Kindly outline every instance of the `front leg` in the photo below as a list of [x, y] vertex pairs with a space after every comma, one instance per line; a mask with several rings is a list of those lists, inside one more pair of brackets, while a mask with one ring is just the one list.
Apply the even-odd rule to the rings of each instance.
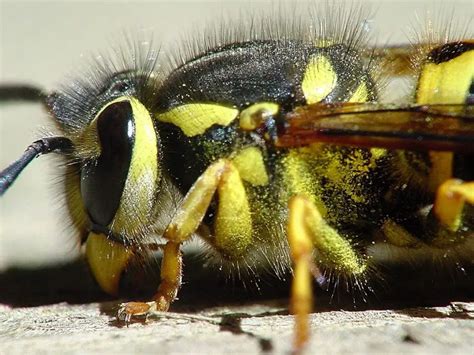
[[215, 221], [215, 235], [214, 246], [224, 254], [234, 257], [241, 255], [247, 248], [251, 241], [252, 233], [252, 228], [250, 210], [245, 190], [238, 171], [230, 161], [221, 159], [209, 166], [196, 182], [187, 194], [172, 221], [166, 230], [163, 237], [169, 241], [164, 248], [161, 269], [161, 284], [151, 302], [130, 302], [122, 305], [118, 315], [121, 320], [129, 321], [132, 316], [145, 315], [151, 311], [167, 311], [170, 305], [175, 299], [181, 285], [182, 257], [180, 250], [180, 245], [194, 234], [201, 223], [208, 209], [214, 195], [217, 191], [219, 199]]
[[157, 292], [151, 302], [130, 302], [122, 304], [118, 312], [118, 318], [123, 320], [128, 324], [133, 316], [146, 316], [149, 312], [156, 311], [168, 311], [170, 304], [176, 299], [177, 293], [181, 285], [182, 271], [182, 255], [180, 249], [180, 244], [170, 241], [163, 247], [163, 255], [161, 267], [161, 282]]
[[197, 229], [202, 221], [214, 195], [217, 191], [218, 203], [214, 226], [214, 238], [209, 242], [226, 257], [236, 259], [243, 255], [252, 241], [252, 225], [250, 208], [245, 188], [239, 173], [233, 163], [225, 159], [221, 159], [212, 164], [201, 176], [196, 182], [186, 196], [182, 205], [165, 232], [164, 237], [169, 240], [180, 243], [188, 239]]

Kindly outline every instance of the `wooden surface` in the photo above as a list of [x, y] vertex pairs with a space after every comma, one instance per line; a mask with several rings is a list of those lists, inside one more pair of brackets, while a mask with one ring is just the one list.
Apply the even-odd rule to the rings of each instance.
[[[67, 265], [35, 270], [10, 270], [0, 275], [0, 354], [58, 353], [62, 354], [93, 353], [146, 353], [247, 354], [266, 353], [287, 354], [291, 348], [293, 321], [287, 307], [288, 281], [276, 280], [263, 284], [259, 290], [228, 283], [189, 260], [186, 264], [184, 283], [179, 299], [172, 307], [172, 313], [151, 315], [145, 325], [140, 321], [126, 327], [115, 317], [120, 300], [115, 300], [102, 294], [88, 272], [86, 265], [81, 260]], [[374, 284], [374, 293], [364, 297], [339, 289], [335, 292], [317, 289], [315, 311], [311, 316], [312, 339], [307, 350], [307, 354], [391, 354], [399, 353], [422, 354], [474, 354], [474, 281], [466, 275], [450, 275], [444, 280], [428, 270], [394, 270], [386, 276], [384, 284]], [[148, 293], [156, 287], [156, 274], [150, 277]]]
[[[0, 305], [0, 354], [61, 353], [198, 353], [206, 354], [287, 353], [290, 349], [293, 322], [292, 317], [286, 314], [285, 303], [275, 301], [256, 304], [238, 304], [211, 308], [195, 312], [170, 313], [169, 317], [157, 318], [151, 316], [147, 324], [132, 324], [127, 328], [116, 324], [113, 314], [115, 302], [72, 305], [64, 303], [30, 308], [12, 308]], [[400, 310], [332, 311], [316, 313], [311, 316], [312, 336], [307, 352], [322, 354], [375, 354], [386, 353], [441, 354], [472, 354], [474, 350], [474, 303], [453, 303], [445, 307], [413, 308]]]

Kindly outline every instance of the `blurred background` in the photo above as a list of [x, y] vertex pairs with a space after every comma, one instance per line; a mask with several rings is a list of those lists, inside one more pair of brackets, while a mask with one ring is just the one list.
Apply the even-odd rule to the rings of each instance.
[[[86, 1], [1, 1], [0, 6], [0, 83], [27, 83], [36, 85], [51, 91], [68, 82], [68, 77], [80, 75], [80, 71], [94, 56], [119, 43], [124, 30], [143, 30], [153, 33], [157, 43], [179, 43], [180, 37], [211, 22], [218, 23], [223, 14], [229, 17], [268, 11], [277, 6], [274, 1]], [[0, 201], [0, 272], [12, 267], [31, 268], [65, 262], [78, 256], [79, 250], [71, 231], [67, 228], [66, 214], [63, 210], [54, 159], [44, 157], [33, 162]], [[371, 4], [376, 14], [367, 21], [374, 36], [380, 44], [399, 44], [409, 42], [410, 24], [416, 21], [416, 14], [422, 15], [429, 11], [440, 12], [454, 9], [457, 14], [473, 18], [473, 1], [377, 1]], [[50, 119], [39, 105], [30, 104], [12, 105], [0, 105], [0, 167], [4, 167], [20, 156], [29, 143], [41, 137], [41, 132], [51, 127]], [[300, 1], [283, 0], [277, 3], [289, 6], [309, 7], [311, 3]]]

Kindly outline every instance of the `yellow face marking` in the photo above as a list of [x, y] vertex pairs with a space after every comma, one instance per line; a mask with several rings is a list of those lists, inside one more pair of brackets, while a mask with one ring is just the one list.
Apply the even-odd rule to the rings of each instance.
[[193, 103], [191, 104], [186, 104], [172, 108], [166, 112], [159, 114], [157, 117], [159, 121], [164, 122], [171, 123], [180, 128], [186, 136], [191, 137], [202, 134], [214, 124], [225, 126], [229, 125], [239, 114], [239, 110], [216, 104]]
[[279, 110], [279, 105], [274, 103], [268, 102], [261, 102], [252, 105], [242, 111], [239, 116], [239, 123], [241, 129], [250, 131], [254, 130], [260, 126], [268, 117], [273, 116], [277, 114]]
[[156, 185], [160, 175], [160, 165], [158, 159], [158, 155], [157, 138], [152, 119], [148, 110], [135, 98], [126, 97], [122, 100], [128, 100], [132, 107], [135, 126], [135, 137], [133, 151], [130, 166], [119, 207], [111, 225], [111, 230], [129, 233], [133, 235], [140, 233], [143, 226], [153, 208], [153, 204], [156, 191]]
[[366, 83], [362, 82], [358, 87], [352, 96], [348, 101], [348, 102], [353, 103], [360, 103], [367, 102], [369, 99], [369, 94]]
[[262, 154], [259, 148], [255, 147], [248, 147], [239, 152], [232, 160], [234, 165], [239, 172], [241, 178], [246, 181], [253, 185], [259, 186], [268, 185], [269, 180]]
[[325, 98], [335, 87], [337, 83], [337, 75], [328, 59], [325, 56], [319, 55], [310, 60], [303, 77], [302, 83], [301, 85], [304, 96], [308, 105], [319, 102]]
[[86, 244], [86, 255], [88, 263], [95, 278], [102, 290], [112, 295], [116, 295], [118, 292], [120, 278], [129, 260], [132, 255], [131, 251], [127, 249], [121, 244], [108, 240], [106, 236], [102, 234], [97, 234], [90, 231]]
[[437, 64], [435, 63], [426, 63], [423, 67], [420, 76], [416, 93], [417, 97], [416, 100], [418, 104], [461, 104], [465, 102], [468, 91], [471, 84], [474, 79], [474, 50], [470, 50], [448, 61]]

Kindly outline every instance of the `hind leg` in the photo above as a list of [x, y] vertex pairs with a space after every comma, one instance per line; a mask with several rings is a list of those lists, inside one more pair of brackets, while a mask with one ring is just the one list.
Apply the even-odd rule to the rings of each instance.
[[462, 180], [454, 179], [449, 179], [439, 186], [437, 190], [435, 202], [433, 208], [433, 212], [440, 224], [444, 226], [451, 231], [455, 232], [458, 231], [462, 224], [463, 211], [466, 203], [474, 205], [474, 182], [463, 182]]

